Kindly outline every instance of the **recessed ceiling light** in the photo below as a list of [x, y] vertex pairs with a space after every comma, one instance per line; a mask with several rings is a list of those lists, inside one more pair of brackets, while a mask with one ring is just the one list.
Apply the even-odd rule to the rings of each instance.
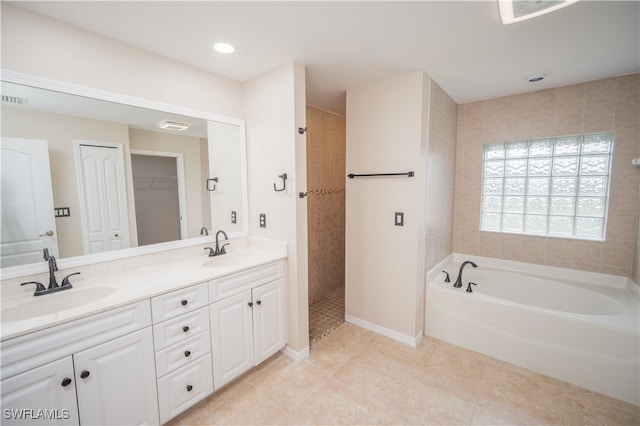
[[233, 53], [236, 49], [231, 45], [227, 43], [215, 43], [214, 48], [217, 52], [226, 54]]

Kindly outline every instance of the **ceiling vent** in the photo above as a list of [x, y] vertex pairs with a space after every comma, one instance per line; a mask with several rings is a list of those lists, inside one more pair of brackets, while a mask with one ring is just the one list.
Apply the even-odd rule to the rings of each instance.
[[166, 120], [159, 123], [159, 126], [161, 129], [177, 131], [181, 131], [185, 130], [189, 128], [189, 123], [180, 122], [168, 120]]
[[500, 13], [503, 24], [509, 24], [536, 17], [559, 9], [568, 6], [577, 2], [579, 0], [498, 0]]
[[18, 105], [22, 105], [27, 103], [27, 99], [19, 97], [6, 95], [2, 95], [2, 103], [14, 104]]

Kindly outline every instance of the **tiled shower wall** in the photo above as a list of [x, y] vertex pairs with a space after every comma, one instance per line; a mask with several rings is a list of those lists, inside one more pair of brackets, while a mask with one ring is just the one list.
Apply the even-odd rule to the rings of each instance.
[[346, 121], [344, 117], [309, 106], [307, 106], [306, 115], [307, 135], [307, 177], [308, 247], [309, 271], [308, 284], [309, 304], [313, 303], [337, 289], [345, 286], [345, 181], [346, 177], [345, 162]]
[[435, 81], [431, 80], [429, 116], [429, 138], [427, 160], [427, 177], [426, 264], [428, 271], [452, 252], [453, 210], [457, 120], [458, 106], [455, 102]]
[[[456, 162], [453, 247], [455, 252], [626, 276], [631, 276], [634, 268], [634, 251], [638, 245], [636, 237], [640, 199], [640, 172], [630, 161], [640, 156], [640, 73], [524, 94], [460, 105], [458, 112], [458, 136]], [[484, 232], [479, 232], [481, 193], [483, 144], [494, 142], [605, 131], [614, 131], [614, 154], [610, 189], [606, 241], [597, 242]]]

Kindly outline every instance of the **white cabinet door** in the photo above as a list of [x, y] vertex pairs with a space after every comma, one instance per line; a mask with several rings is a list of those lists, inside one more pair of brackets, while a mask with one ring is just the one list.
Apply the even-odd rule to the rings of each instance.
[[78, 414], [72, 357], [67, 357], [6, 379], [1, 382], [1, 389], [2, 425], [10, 425], [38, 424], [45, 425], [65, 425], [78, 424]]
[[253, 303], [250, 290], [225, 299], [211, 305], [210, 310], [214, 380], [214, 387], [216, 391], [224, 385], [249, 369], [254, 366], [253, 351], [252, 308]]
[[149, 327], [139, 331], [113, 340], [75, 354], [74, 361], [79, 410], [81, 425], [122, 425], [159, 424], [152, 332]]
[[280, 279], [253, 289], [253, 315], [255, 362], [256, 365], [260, 363], [281, 349], [286, 344], [285, 315], [285, 309], [284, 284], [282, 279]]

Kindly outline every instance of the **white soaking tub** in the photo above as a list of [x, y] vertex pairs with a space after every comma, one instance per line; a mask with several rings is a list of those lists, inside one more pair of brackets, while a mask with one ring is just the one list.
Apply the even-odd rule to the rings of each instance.
[[[428, 335], [567, 382], [635, 404], [640, 406], [640, 315], [637, 285], [628, 278], [482, 257], [453, 254], [427, 273], [425, 330]], [[464, 260], [471, 260], [479, 266], [466, 265], [463, 274], [463, 287], [453, 288], [460, 266]], [[465, 291], [469, 282], [476, 283], [471, 294]], [[444, 270], [450, 274], [452, 282], [445, 282]]]

